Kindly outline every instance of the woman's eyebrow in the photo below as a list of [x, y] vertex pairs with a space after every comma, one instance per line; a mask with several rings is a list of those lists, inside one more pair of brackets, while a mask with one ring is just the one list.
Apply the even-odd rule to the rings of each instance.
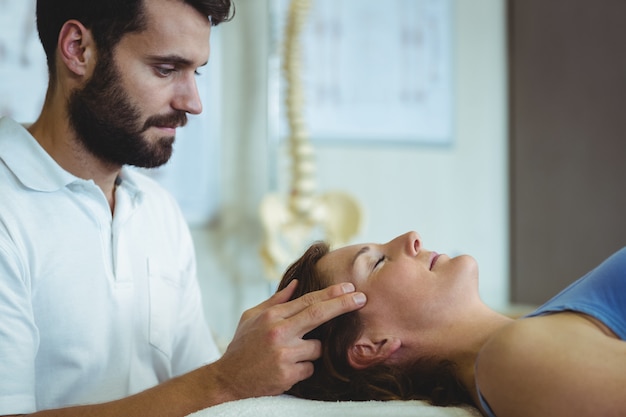
[[364, 246], [356, 253], [352, 260], [351, 265], [351, 269], [353, 269], [358, 257], [367, 252], [371, 249], [370, 248], [369, 246]]

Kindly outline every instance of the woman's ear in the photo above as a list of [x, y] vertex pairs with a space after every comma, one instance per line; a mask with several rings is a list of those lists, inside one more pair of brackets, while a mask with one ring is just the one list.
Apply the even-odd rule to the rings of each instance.
[[379, 363], [383, 362], [387, 359], [401, 347], [402, 343], [400, 339], [395, 337], [382, 338], [380, 341], [374, 341], [369, 337], [362, 335], [350, 348], [347, 355], [349, 363], [354, 369], [364, 369]]
[[95, 57], [95, 45], [90, 31], [77, 20], [69, 20], [64, 24], [59, 33], [58, 46], [58, 50], [61, 60], [69, 71], [78, 76], [87, 76], [94, 64], [92, 61]]

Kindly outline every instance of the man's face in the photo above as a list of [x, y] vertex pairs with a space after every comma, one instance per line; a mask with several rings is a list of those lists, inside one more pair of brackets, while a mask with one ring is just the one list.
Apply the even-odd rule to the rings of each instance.
[[71, 124], [81, 142], [89, 152], [104, 162], [116, 165], [133, 165], [143, 167], [155, 167], [164, 164], [171, 157], [176, 128], [185, 125], [187, 121], [186, 113], [199, 114], [202, 109], [195, 81], [195, 70], [208, 61], [209, 49], [210, 21], [183, 2], [166, 0], [146, 2], [148, 26], [143, 32], [126, 34], [112, 52], [100, 51], [92, 76], [83, 86], [72, 93], [68, 101], [68, 109]]
[[154, 142], [144, 136], [150, 126], [184, 126], [187, 121], [186, 112], [172, 109], [170, 114], [149, 116], [144, 122], [139, 106], [133, 104], [128, 93], [122, 85], [121, 76], [112, 59], [100, 59], [97, 64], [92, 77], [83, 88], [75, 91], [69, 99], [68, 106], [72, 126], [85, 147], [95, 156], [102, 160], [115, 165], [131, 165], [148, 168], [160, 166], [171, 158], [174, 135], [160, 137]]

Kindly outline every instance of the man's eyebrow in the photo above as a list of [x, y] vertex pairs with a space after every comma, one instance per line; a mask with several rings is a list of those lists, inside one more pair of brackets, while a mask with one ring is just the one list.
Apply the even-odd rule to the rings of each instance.
[[351, 269], [355, 267], [354, 266], [358, 258], [358, 257], [367, 252], [371, 249], [370, 248], [369, 246], [364, 246], [356, 253], [352, 260], [351, 265]]
[[[151, 61], [156, 62], [175, 64], [179, 66], [190, 67], [194, 65], [193, 61], [191, 60], [175, 54], [169, 55], [150, 55], [146, 58]], [[206, 61], [203, 63], [197, 67], [202, 67], [207, 65], [208, 61]]]

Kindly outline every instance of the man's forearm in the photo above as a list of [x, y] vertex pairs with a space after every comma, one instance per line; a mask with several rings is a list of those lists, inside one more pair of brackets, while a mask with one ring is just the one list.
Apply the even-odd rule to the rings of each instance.
[[208, 365], [163, 383], [140, 393], [121, 399], [105, 403], [39, 411], [27, 416], [32, 417], [151, 417], [181, 417], [186, 416], [196, 411], [230, 400], [237, 399], [221, 386], [219, 373], [212, 365]]

